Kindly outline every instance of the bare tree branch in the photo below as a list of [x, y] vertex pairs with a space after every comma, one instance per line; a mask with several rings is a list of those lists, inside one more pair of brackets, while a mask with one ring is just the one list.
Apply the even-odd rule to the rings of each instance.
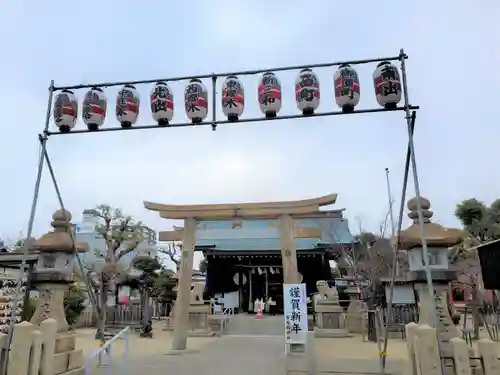
[[180, 256], [182, 248], [182, 244], [178, 242], [174, 241], [173, 241], [169, 243], [163, 248], [159, 248], [158, 251], [163, 254], [167, 255], [170, 260], [175, 264], [177, 270], [179, 269], [180, 265]]

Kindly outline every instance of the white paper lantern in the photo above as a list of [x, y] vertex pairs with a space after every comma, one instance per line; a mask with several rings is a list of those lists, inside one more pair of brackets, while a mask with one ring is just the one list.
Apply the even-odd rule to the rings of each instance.
[[155, 84], [152, 90], [150, 96], [150, 103], [152, 115], [154, 120], [161, 126], [168, 125], [173, 118], [174, 110], [173, 92], [172, 91], [166, 82], [160, 81]]
[[139, 94], [133, 85], [125, 85], [119, 92], [117, 96], [116, 109], [116, 116], [118, 120], [123, 128], [129, 128], [133, 126], [137, 120], [139, 112], [140, 106], [140, 99]]
[[299, 110], [305, 115], [312, 115], [319, 106], [320, 102], [320, 95], [319, 80], [316, 74], [311, 69], [305, 68], [300, 71], [295, 82], [295, 89], [296, 103]]
[[275, 74], [271, 72], [267, 72], [262, 75], [259, 83], [258, 90], [258, 98], [260, 106], [261, 111], [265, 114], [266, 118], [272, 118], [276, 117], [279, 112], [281, 108], [282, 102], [282, 90], [281, 85], [279, 80]]
[[378, 64], [373, 74], [373, 79], [377, 103], [387, 109], [395, 109], [401, 100], [402, 93], [400, 76], [397, 67], [387, 61], [385, 61]]
[[221, 99], [223, 112], [229, 121], [237, 121], [243, 113], [244, 109], [244, 91], [243, 86], [240, 80], [235, 76], [228, 76], [223, 83], [222, 88], [222, 92]]
[[83, 102], [82, 116], [84, 122], [87, 126], [89, 130], [94, 131], [99, 129], [104, 123], [106, 115], [107, 107], [107, 100], [104, 93], [102, 89], [97, 87], [93, 87], [86, 93]]
[[205, 119], [208, 113], [208, 95], [207, 90], [201, 80], [197, 79], [191, 79], [185, 90], [185, 109], [187, 117], [195, 124], [200, 123]]
[[72, 91], [68, 90], [62, 90], [56, 97], [54, 102], [53, 115], [55, 123], [59, 130], [64, 133], [68, 132], [75, 127], [76, 122], [78, 114], [78, 101], [76, 97]]
[[360, 97], [360, 88], [359, 79], [356, 71], [348, 64], [342, 64], [337, 70], [334, 75], [335, 95], [336, 104], [341, 108], [344, 113], [349, 113], [354, 111], [355, 106], [359, 103]]

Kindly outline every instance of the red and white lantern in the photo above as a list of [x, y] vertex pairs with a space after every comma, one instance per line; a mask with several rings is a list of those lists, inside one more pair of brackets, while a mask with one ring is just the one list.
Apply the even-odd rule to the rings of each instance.
[[279, 80], [275, 74], [271, 72], [267, 72], [262, 75], [259, 83], [258, 90], [258, 98], [260, 106], [261, 111], [265, 114], [266, 118], [272, 118], [276, 117], [279, 112], [281, 108], [282, 102], [282, 90], [281, 85]]
[[402, 93], [400, 76], [397, 67], [387, 61], [385, 61], [378, 64], [373, 74], [373, 79], [377, 103], [387, 109], [395, 109], [401, 100]]
[[187, 117], [195, 124], [200, 123], [205, 119], [208, 113], [208, 95], [207, 90], [205, 86], [200, 79], [191, 79], [185, 90], [185, 109]]
[[59, 128], [60, 132], [66, 133], [71, 131], [75, 126], [77, 120], [78, 112], [78, 101], [76, 97], [72, 91], [68, 90], [62, 90], [56, 97], [54, 102], [53, 115], [56, 126]]
[[138, 92], [133, 85], [125, 85], [119, 92], [117, 96], [116, 107], [116, 116], [118, 120], [123, 128], [129, 128], [133, 126], [136, 122], [139, 114], [140, 106], [140, 98]]
[[173, 92], [172, 91], [166, 82], [160, 81], [155, 84], [152, 90], [150, 96], [150, 103], [152, 115], [154, 120], [157, 121], [158, 125], [163, 126], [168, 125], [173, 118], [174, 110]]
[[335, 73], [334, 77], [335, 95], [336, 104], [341, 108], [344, 113], [348, 113], [353, 112], [360, 99], [360, 85], [357, 73], [349, 64], [341, 64]]
[[95, 131], [99, 129], [104, 123], [106, 115], [107, 107], [107, 100], [104, 93], [102, 89], [97, 87], [93, 87], [86, 93], [83, 102], [83, 106], [82, 115], [84, 123], [85, 123], [90, 131]]
[[229, 121], [237, 121], [243, 113], [244, 109], [244, 91], [243, 86], [240, 80], [235, 76], [228, 76], [223, 83], [222, 88], [222, 95], [221, 99], [223, 112]]
[[319, 106], [320, 102], [320, 97], [319, 80], [316, 74], [310, 68], [305, 68], [300, 71], [295, 82], [295, 89], [296, 103], [299, 110], [305, 115], [312, 115]]

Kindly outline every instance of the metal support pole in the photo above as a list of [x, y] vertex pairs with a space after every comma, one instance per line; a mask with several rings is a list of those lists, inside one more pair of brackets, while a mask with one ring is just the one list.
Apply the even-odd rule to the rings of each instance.
[[[34, 221], [38, 200], [44, 163], [44, 152], [46, 148], [47, 137], [45, 135], [41, 141], [40, 152], [38, 163], [38, 168], [35, 183], [33, 197], [26, 236], [23, 246], [23, 254], [20, 268], [16, 283], [16, 289], [13, 301], [14, 306], [17, 306], [21, 296], [21, 288], [26, 267], [29, 248], [29, 240], [32, 235]], [[8, 331], [7, 342], [7, 355], [5, 355], [2, 365], [1, 374], [3, 375], [7, 375], [8, 360], [16, 317], [17, 308], [13, 307], [11, 312]], [[44, 127], [44, 134], [48, 131], [54, 91], [54, 81], [52, 80], [49, 87], [49, 96], [47, 105], [46, 116]]]
[[[386, 354], [388, 342], [388, 324], [392, 317], [392, 304], [396, 273], [395, 270], [397, 266], [397, 258], [400, 246], [400, 235], [402, 227], [408, 180], [410, 163], [410, 147], [408, 143], [405, 163], [400, 206], [398, 217], [397, 228], [393, 237], [393, 242], [397, 233], [397, 241], [394, 245], [394, 257], [392, 267], [391, 281], [389, 293], [389, 300], [387, 314], [387, 321], [384, 333], [384, 344], [382, 352], [382, 370], [385, 371], [386, 359]], [[411, 134], [413, 134], [413, 130], [415, 125], [416, 111], [414, 111], [411, 116]]]
[[[76, 240], [72, 228], [68, 228], [68, 233], [70, 236], [72, 242], [73, 252], [76, 257], [78, 266], [82, 274], [91, 304], [95, 313], [99, 316], [99, 310], [97, 306], [97, 299], [89, 282], [85, 274], [84, 268], [78, 253], [75, 246]], [[51, 177], [58, 200], [60, 206], [62, 210], [66, 210], [58, 184], [55, 175], [46, 147], [43, 151], [43, 155], [47, 164], [48, 169]], [[105, 308], [103, 305], [101, 308]], [[100, 333], [104, 335], [104, 332]]]
[[[389, 214], [391, 229], [391, 236], [394, 237], [395, 235], [395, 231], [393, 207], [393, 201], [390, 182], [389, 173], [389, 169], [385, 168], [386, 177], [386, 181], [388, 198], [388, 202]], [[414, 127], [414, 122], [413, 125]]]
[[[385, 168], [386, 178], [386, 182], [388, 198], [388, 202], [389, 216], [391, 228], [391, 238], [394, 239], [396, 233], [396, 229], [394, 219], [393, 204], [392, 191], [391, 189], [389, 173], [390, 173], [388, 168]], [[399, 276], [399, 263], [396, 252], [397, 250], [398, 249], [394, 248], [394, 255], [397, 263], [396, 264], [396, 276]], [[414, 120], [412, 120], [413, 122], [413, 128], [414, 126]], [[404, 198], [402, 202], [404, 205]]]
[[215, 131], [217, 127], [216, 121], [217, 123], [216, 107], [217, 109], [216, 100], [216, 92], [217, 76], [214, 74], [212, 77], [212, 126], [212, 130]]
[[[405, 61], [405, 54], [403, 48], [400, 51], [400, 57], [402, 77], [402, 87], [407, 124], [409, 139], [408, 143], [410, 151], [410, 156], [412, 171], [419, 224], [420, 237], [421, 237], [422, 252], [428, 288], [434, 320], [434, 327], [437, 333], [439, 320], [438, 319], [436, 311], [435, 294], [429, 262], [429, 255], [425, 233], [425, 226], [421, 198], [419, 181], [418, 177], [416, 160], [411, 121], [409, 97]], [[443, 375], [445, 374], [444, 364], [441, 362], [441, 371]], [[437, 337], [438, 348], [440, 343], [438, 334]]]

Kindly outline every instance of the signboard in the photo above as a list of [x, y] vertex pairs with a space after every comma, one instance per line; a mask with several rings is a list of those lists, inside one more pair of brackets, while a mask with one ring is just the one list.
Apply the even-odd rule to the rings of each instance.
[[285, 344], [306, 344], [308, 328], [307, 303], [306, 285], [304, 284], [283, 284], [285, 329]]
[[[405, 284], [403, 285], [394, 285], [393, 293], [392, 304], [413, 304], [416, 302], [414, 293], [413, 286], [409, 284]], [[386, 293], [386, 297], [387, 303], [389, 303], [390, 291], [390, 285], [386, 285], [385, 289]]]

